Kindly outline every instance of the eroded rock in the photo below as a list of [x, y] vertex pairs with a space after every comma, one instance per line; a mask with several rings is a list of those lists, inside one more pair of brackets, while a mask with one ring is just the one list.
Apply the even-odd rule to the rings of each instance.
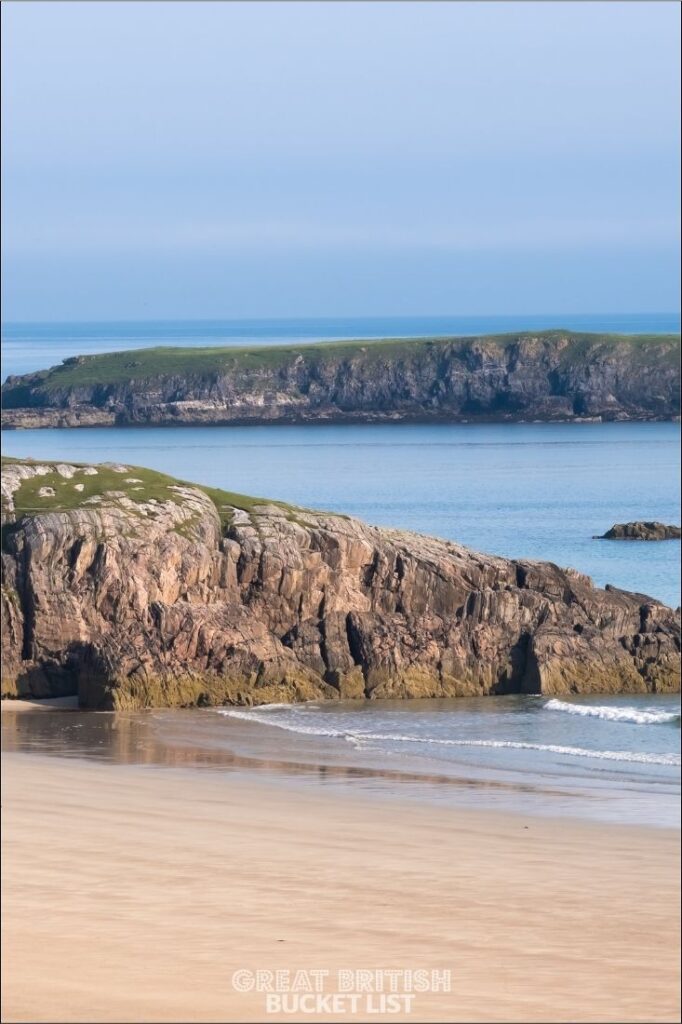
[[510, 560], [475, 552], [453, 543], [401, 531], [375, 528], [349, 518], [265, 504], [239, 508], [216, 504], [199, 488], [175, 485], [168, 499], [145, 503], [143, 495], [113, 496], [108, 492], [73, 509], [12, 517], [12, 499], [26, 474], [38, 474], [42, 467], [14, 463], [3, 477], [8, 523], [3, 560], [3, 693], [11, 695], [44, 695], [77, 692], [84, 707], [111, 708], [381, 697], [433, 697], [506, 693], [667, 692], [679, 689], [679, 614], [646, 596], [593, 586], [586, 576], [548, 563]]

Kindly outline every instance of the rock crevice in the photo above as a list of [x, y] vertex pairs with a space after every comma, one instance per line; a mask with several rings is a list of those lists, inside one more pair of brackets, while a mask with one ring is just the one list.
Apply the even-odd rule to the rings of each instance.
[[[451, 542], [389, 529], [378, 529], [348, 518], [265, 503], [230, 510], [196, 487], [155, 483], [157, 497], [132, 499], [131, 485], [102, 491], [99, 502], [39, 512], [22, 511], [20, 498], [41, 466], [14, 463], [3, 469], [6, 529], [3, 556], [3, 692], [7, 695], [46, 696], [78, 691], [83, 706], [108, 708], [390, 697], [428, 697], [511, 693], [663, 692], [679, 689], [679, 614], [646, 596], [595, 587], [585, 575], [547, 563], [509, 560], [474, 552]], [[54, 485], [58, 496], [74, 483], [70, 479]], [[71, 467], [82, 477], [87, 468]]]

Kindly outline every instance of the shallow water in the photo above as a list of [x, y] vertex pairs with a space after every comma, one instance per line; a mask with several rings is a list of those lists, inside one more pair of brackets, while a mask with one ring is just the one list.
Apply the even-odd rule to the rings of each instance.
[[3, 714], [3, 745], [6, 750], [92, 759], [111, 763], [194, 768], [214, 771], [267, 774], [270, 779], [313, 786], [349, 787], [457, 806], [675, 828], [679, 825], [680, 719], [679, 697], [649, 695], [558, 700], [521, 696], [443, 700], [340, 702], [298, 705], [274, 705], [251, 709], [235, 708], [166, 710], [132, 713], [41, 711]]

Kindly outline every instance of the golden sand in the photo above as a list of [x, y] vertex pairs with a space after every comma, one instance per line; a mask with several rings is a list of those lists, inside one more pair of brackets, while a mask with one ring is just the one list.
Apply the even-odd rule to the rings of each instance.
[[4, 758], [3, 1021], [164, 1022], [186, 1021], [347, 1020], [349, 1015], [267, 1016], [263, 994], [235, 992], [231, 977], [237, 969], [451, 969], [452, 992], [417, 995], [408, 1018], [417, 1021], [679, 1021], [678, 962], [679, 833], [468, 812], [322, 790], [311, 791], [219, 773], [113, 766], [10, 753]]

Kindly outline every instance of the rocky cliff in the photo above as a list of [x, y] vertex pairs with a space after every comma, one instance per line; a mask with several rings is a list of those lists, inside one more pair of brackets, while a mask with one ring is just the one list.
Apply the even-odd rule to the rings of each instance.
[[361, 342], [247, 349], [150, 349], [73, 358], [50, 370], [9, 379], [3, 387], [3, 427], [151, 424], [214, 424], [282, 422], [534, 420], [629, 419], [667, 419], [679, 416], [679, 335], [641, 336], [589, 335], [553, 330], [545, 333], [476, 338]]
[[314, 699], [447, 696], [502, 693], [637, 692], [669, 691], [679, 688], [679, 614], [645, 596], [595, 587], [581, 574], [546, 563], [506, 560], [424, 536], [368, 526], [356, 520], [191, 486], [149, 471], [121, 466], [75, 466], [9, 461], [3, 464], [3, 692], [7, 695], [58, 695], [77, 692], [84, 707], [117, 708], [230, 702], [252, 703]]

